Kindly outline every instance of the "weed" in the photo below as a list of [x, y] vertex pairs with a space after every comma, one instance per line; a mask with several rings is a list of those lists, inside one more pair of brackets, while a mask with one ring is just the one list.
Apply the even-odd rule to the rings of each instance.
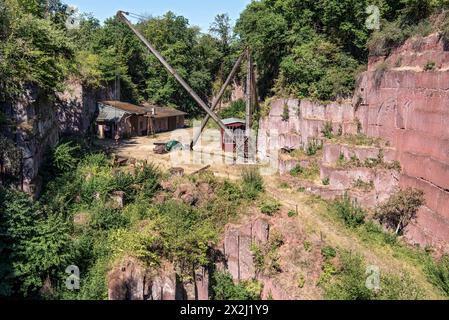
[[321, 131], [324, 137], [328, 139], [332, 139], [334, 136], [333, 131], [333, 127], [331, 122], [326, 122], [322, 131]]
[[338, 216], [343, 220], [348, 227], [353, 228], [358, 226], [364, 223], [365, 219], [365, 213], [359, 204], [355, 200], [351, 200], [347, 194], [345, 194], [342, 199], [334, 201], [334, 207], [336, 211]]
[[433, 71], [435, 69], [436, 65], [436, 63], [432, 61], [428, 61], [425, 65], [423, 69], [425, 70], [423, 71]]
[[275, 200], [271, 199], [267, 199], [263, 201], [262, 204], [260, 208], [262, 213], [266, 214], [267, 215], [272, 216], [280, 210], [281, 206], [281, 204]]

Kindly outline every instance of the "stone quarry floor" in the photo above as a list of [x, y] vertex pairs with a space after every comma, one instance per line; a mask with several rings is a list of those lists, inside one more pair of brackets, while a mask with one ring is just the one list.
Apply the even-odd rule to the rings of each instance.
[[139, 160], [145, 160], [149, 163], [154, 163], [162, 169], [167, 170], [174, 167], [180, 167], [184, 169], [186, 174], [190, 174], [210, 164], [210, 170], [217, 176], [234, 180], [238, 178], [241, 169], [241, 165], [233, 164], [234, 160], [232, 154], [227, 153], [223, 154], [221, 148], [219, 136], [212, 136], [202, 137], [195, 147], [193, 151], [187, 149], [185, 150], [174, 151], [170, 153], [161, 155], [154, 152], [154, 143], [167, 142], [171, 140], [175, 140], [179, 141], [184, 145], [189, 145], [193, 135], [193, 128], [188, 128], [184, 129], [179, 129], [171, 132], [161, 133], [154, 136], [148, 136], [136, 137], [119, 141], [117, 146], [113, 140], [96, 140], [95, 143], [104, 148], [108, 148], [115, 154], [120, 157], [133, 158]]
[[[420, 267], [411, 261], [396, 256], [395, 252], [381, 244], [375, 244], [364, 242], [361, 238], [327, 215], [322, 203], [314, 201], [314, 197], [282, 185], [282, 178], [277, 174], [269, 176], [264, 176], [267, 194], [281, 203], [283, 208], [279, 214], [269, 219], [273, 228], [279, 230], [285, 237], [285, 244], [280, 250], [282, 268], [284, 272], [276, 276], [275, 280], [295, 299], [320, 299], [322, 294], [321, 290], [316, 284], [321, 271], [319, 261], [321, 257], [319, 248], [324, 245], [330, 245], [362, 254], [368, 263], [378, 266], [383, 270], [395, 273], [406, 271], [425, 289], [427, 298], [436, 299], [441, 298], [426, 280], [425, 276]], [[242, 165], [233, 165], [229, 154], [212, 162], [211, 157], [221, 153], [220, 143], [216, 141], [209, 141], [205, 139], [192, 151], [178, 151], [163, 155], [155, 154], [153, 150], [155, 142], [166, 142], [170, 140], [177, 140], [185, 144], [189, 144], [194, 130], [190, 128], [162, 134], [152, 137], [138, 137], [122, 141], [116, 146], [114, 141], [106, 140], [96, 141], [97, 145], [107, 148], [120, 157], [124, 157], [151, 162], [166, 170], [175, 167], [182, 167], [188, 175], [211, 163], [210, 169], [216, 176], [233, 180], [238, 179]], [[312, 243], [316, 250], [308, 255], [301, 249], [305, 240]], [[306, 275], [306, 283], [300, 291], [296, 286], [298, 274]], [[298, 217], [288, 218], [288, 211], [298, 209]], [[179, 161], [187, 157], [191, 161]], [[232, 164], [224, 163], [226, 160]]]

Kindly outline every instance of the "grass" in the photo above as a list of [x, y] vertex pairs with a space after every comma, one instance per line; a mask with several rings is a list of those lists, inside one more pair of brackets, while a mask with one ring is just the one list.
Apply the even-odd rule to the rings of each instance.
[[356, 146], [363, 146], [382, 147], [383, 142], [381, 138], [371, 137], [364, 135], [366, 134], [359, 133], [357, 134], [352, 134], [354, 135], [347, 134], [333, 137], [332, 141], [336, 143], [346, 144]]
[[316, 180], [319, 176], [320, 171], [319, 166], [317, 161], [313, 161], [307, 167], [303, 167], [299, 164], [294, 167], [290, 172], [290, 173], [293, 177], [297, 177], [305, 180], [312, 181]]
[[[365, 223], [360, 224], [355, 227], [349, 227], [337, 212], [332, 202], [324, 200], [317, 196], [297, 192], [291, 202], [301, 202], [306, 206], [301, 209], [300, 224], [310, 233], [319, 233], [323, 234], [325, 241], [344, 250], [352, 250], [362, 255], [367, 263], [377, 265], [393, 276], [387, 281], [394, 282], [411, 279], [422, 292], [422, 297], [426, 299], [443, 299], [444, 293], [431, 281], [426, 267], [431, 260], [428, 251], [405, 244], [402, 240], [392, 233], [385, 231], [377, 222], [366, 219]], [[335, 271], [331, 265], [326, 265], [323, 274], [331, 276]], [[309, 247], [308, 243], [303, 246]]]

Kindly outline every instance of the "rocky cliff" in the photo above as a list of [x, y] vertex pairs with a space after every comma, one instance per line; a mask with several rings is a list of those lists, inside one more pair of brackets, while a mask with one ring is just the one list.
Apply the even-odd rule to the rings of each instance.
[[[425, 38], [410, 39], [402, 46], [393, 51], [388, 57], [371, 57], [369, 63], [368, 70], [361, 75], [352, 101], [324, 105], [307, 101], [300, 101], [293, 99], [277, 99], [270, 102], [271, 110], [268, 116], [261, 120], [258, 136], [259, 157], [267, 161], [283, 148], [294, 149], [304, 147], [313, 141], [323, 139], [322, 131], [327, 123], [332, 123], [333, 132], [341, 135], [363, 133], [370, 137], [380, 138], [383, 142], [379, 145], [370, 146], [352, 145], [345, 143], [325, 143], [323, 147], [323, 157], [320, 162], [321, 178], [328, 178], [330, 186], [320, 186], [321, 193], [330, 197], [341, 194], [343, 190], [351, 189], [349, 185], [356, 177], [373, 181], [375, 192], [369, 199], [365, 199], [365, 204], [374, 205], [384, 199], [393, 190], [387, 186], [415, 187], [425, 191], [426, 205], [420, 209], [416, 222], [408, 228], [407, 237], [411, 242], [434, 246], [444, 250], [449, 250], [449, 130], [447, 125], [449, 121], [449, 48], [440, 35], [434, 34]], [[399, 161], [401, 168], [400, 175], [391, 170], [380, 175], [378, 171], [355, 168], [336, 168], [335, 163], [341, 158], [346, 161], [350, 158], [359, 160], [372, 159], [381, 152], [385, 162]], [[298, 162], [280, 157], [278, 162], [280, 173], [285, 173], [292, 169]]]
[[2, 104], [2, 109], [6, 115], [14, 124], [14, 129], [6, 133], [22, 151], [23, 157], [23, 190], [33, 194], [39, 193], [41, 183], [38, 172], [44, 160], [44, 155], [48, 147], [53, 147], [58, 143], [61, 135], [68, 134], [86, 134], [90, 128], [96, 112], [96, 104], [98, 100], [112, 97], [114, 93], [106, 89], [87, 89], [80, 83], [76, 81], [68, 81], [64, 92], [53, 95], [44, 94], [36, 87], [28, 87], [17, 101]]

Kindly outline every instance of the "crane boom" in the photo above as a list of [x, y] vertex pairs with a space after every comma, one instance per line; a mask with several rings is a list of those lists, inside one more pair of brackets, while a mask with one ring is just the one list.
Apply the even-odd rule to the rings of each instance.
[[124, 16], [130, 14], [123, 11], [117, 11], [117, 17], [129, 27], [133, 32], [144, 44], [147, 48], [162, 64], [175, 78], [186, 90], [191, 96], [204, 110], [219, 126], [225, 133], [227, 135], [233, 139], [234, 136], [231, 130], [228, 129], [221, 120], [208, 106], [196, 93], [187, 83], [176, 71], [149, 42], [132, 24], [132, 23]]

